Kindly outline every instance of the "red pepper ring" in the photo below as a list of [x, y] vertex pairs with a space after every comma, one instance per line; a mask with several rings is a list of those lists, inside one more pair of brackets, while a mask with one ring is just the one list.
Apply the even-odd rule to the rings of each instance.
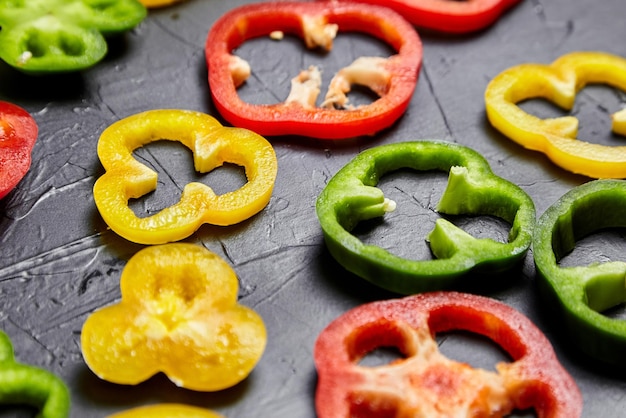
[[346, 0], [372, 4], [383, 5], [392, 9], [399, 13], [412, 23], [419, 27], [431, 29], [442, 32], [461, 34], [481, 30], [491, 25], [508, 9], [521, 0], [467, 0], [463, 1], [451, 0]]
[[[315, 345], [314, 358], [318, 374], [316, 409], [319, 418], [410, 416], [444, 417], [459, 416], [505, 416], [513, 411], [534, 408], [539, 418], [576, 418], [582, 415], [582, 396], [574, 380], [560, 364], [548, 340], [532, 322], [518, 311], [498, 301], [481, 296], [454, 292], [432, 292], [397, 299], [370, 303], [353, 309], [332, 322], [319, 336]], [[496, 364], [497, 373], [479, 369], [448, 359], [440, 353], [433, 334], [453, 330], [462, 330], [486, 336], [502, 347], [512, 357], [513, 362]], [[387, 365], [368, 367], [357, 364], [367, 353], [384, 346], [397, 347], [404, 357]]]
[[4, 101], [0, 101], [0, 199], [4, 198], [21, 180], [25, 175], [29, 169], [31, 164], [31, 153], [38, 136], [38, 127], [32, 116], [25, 110], [18, 106]]
[[[213, 100], [220, 114], [233, 125], [250, 129], [264, 136], [292, 134], [327, 139], [339, 139], [373, 134], [393, 124], [406, 110], [416, 85], [422, 60], [422, 43], [414, 27], [398, 14], [388, 8], [358, 4], [342, 3], [268, 2], [241, 6], [234, 9], [222, 16], [212, 27], [207, 37], [205, 50], [208, 69], [208, 79]], [[335, 30], [367, 33], [386, 42], [398, 52], [381, 63], [371, 64], [369, 69], [384, 74], [378, 78], [376, 86], [367, 84], [382, 97], [369, 104], [351, 109], [320, 108], [311, 103], [305, 104], [294, 102], [265, 105], [249, 104], [240, 99], [236, 89], [249, 76], [249, 65], [230, 52], [249, 39], [268, 35], [276, 31], [293, 34], [305, 39], [308, 47], [318, 46], [331, 50]], [[357, 82], [346, 77], [348, 82]]]

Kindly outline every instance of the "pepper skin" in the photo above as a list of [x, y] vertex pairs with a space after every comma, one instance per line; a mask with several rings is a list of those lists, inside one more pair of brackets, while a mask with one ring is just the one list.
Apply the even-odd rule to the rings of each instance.
[[[549, 341], [531, 321], [519, 312], [501, 302], [481, 296], [452, 292], [437, 292], [366, 304], [353, 309], [336, 319], [319, 334], [314, 350], [314, 359], [318, 374], [316, 409], [318, 418], [381, 417], [505, 417], [514, 410], [534, 408], [538, 418], [576, 418], [581, 416], [583, 401], [576, 383], [559, 362]], [[504, 349], [513, 361], [496, 364], [496, 372], [473, 368], [467, 364], [449, 359], [439, 352], [434, 335], [450, 331], [467, 331], [485, 336]], [[368, 353], [382, 347], [397, 348], [402, 357], [386, 365], [369, 367], [358, 364]]]
[[12, 343], [5, 332], [0, 331], [0, 404], [6, 405], [25, 404], [33, 406], [39, 409], [38, 418], [65, 418], [69, 416], [70, 408], [70, 397], [69, 392], [63, 381], [50, 372], [39, 368], [24, 364], [15, 361]]
[[[402, 294], [448, 289], [467, 283], [462, 278], [472, 272], [497, 272], [510, 269], [524, 257], [531, 243], [535, 220], [534, 203], [521, 188], [493, 174], [486, 160], [473, 150], [456, 144], [434, 141], [416, 141], [391, 144], [372, 148], [359, 154], [330, 180], [318, 198], [316, 208], [327, 246], [331, 254], [344, 268], [381, 287]], [[383, 174], [402, 168], [450, 171], [448, 185], [437, 207], [438, 212], [453, 215], [464, 214], [497, 216], [512, 225], [508, 243], [500, 243], [490, 239], [476, 239], [442, 218], [437, 220], [435, 229], [428, 236], [432, 252], [437, 259], [429, 260], [410, 260], [399, 257], [378, 246], [367, 245], [350, 233], [358, 222], [383, 215], [393, 207], [376, 185]]]
[[[550, 65], [532, 64], [524, 64], [510, 68], [501, 73], [490, 82], [485, 93], [486, 112], [490, 123], [507, 137], [529, 149], [542, 152], [557, 165], [571, 172], [594, 178], [626, 178], [626, 146], [606, 146], [577, 140], [578, 120], [574, 115], [549, 119], [540, 119], [523, 111], [517, 104], [525, 100], [535, 98], [544, 98], [567, 110], [573, 107], [577, 92], [589, 83], [604, 83], [626, 92], [626, 59], [621, 57], [600, 52], [573, 52], [559, 58]], [[613, 121], [613, 131], [617, 134], [626, 135], [626, 108], [612, 115]]]
[[626, 263], [619, 261], [592, 264], [587, 266], [561, 267], [558, 261], [574, 249], [577, 241], [593, 233], [610, 228], [626, 228], [626, 181], [605, 179], [592, 181], [570, 190], [549, 208], [539, 219], [533, 243], [533, 251], [541, 293], [562, 318], [560, 324], [572, 340], [583, 352], [601, 362], [618, 365], [626, 365], [626, 322], [603, 315], [603, 311], [626, 302], [626, 287], [624, 281], [626, 274]]
[[32, 116], [22, 108], [7, 102], [0, 101], [0, 199], [4, 198], [21, 180], [28, 171], [31, 165], [31, 154], [38, 135], [38, 127]]
[[[134, 115], [114, 123], [103, 132], [98, 143], [98, 154], [106, 172], [94, 184], [94, 200], [101, 215], [112, 230], [130, 241], [145, 244], [159, 244], [183, 239], [194, 233], [202, 224], [231, 225], [247, 219], [262, 210], [269, 202], [277, 173], [277, 159], [271, 144], [259, 135], [245, 129], [224, 127], [214, 118], [203, 113], [183, 110], [153, 110]], [[135, 149], [159, 139], [174, 140], [180, 142], [193, 151], [196, 172], [206, 173], [228, 162], [245, 167], [248, 182], [237, 190], [217, 196], [208, 186], [196, 182], [187, 184], [184, 189], [180, 201], [154, 215], [142, 218], [138, 217], [128, 205], [129, 198], [138, 198], [157, 188], [157, 173], [137, 161], [132, 154]]]
[[134, 408], [130, 410], [122, 412], [110, 416], [107, 418], [223, 418], [221, 415], [205, 409], [182, 404], [156, 404], [158, 405], [153, 405]]
[[[467, 0], [463, 1], [445, 0], [346, 0], [362, 3], [374, 4], [388, 7], [396, 11], [416, 26], [442, 32], [459, 34], [477, 31], [492, 25], [505, 11], [517, 4], [521, 0]], [[327, 1], [339, 1], [337, 0], [323, 0]]]
[[238, 281], [234, 271], [226, 262], [205, 248], [196, 245], [179, 243], [145, 247], [130, 259], [121, 276], [121, 301], [92, 313], [83, 325], [81, 339], [83, 357], [91, 370], [102, 379], [119, 384], [134, 385], [144, 381], [159, 372], [163, 372], [178, 386], [197, 391], [215, 391], [231, 387], [246, 378], [262, 355], [266, 344], [266, 331], [261, 317], [252, 310], [237, 303]]
[[[405, 111], [413, 95], [422, 61], [422, 44], [414, 28], [402, 17], [388, 8], [344, 3], [286, 2], [266, 2], [238, 7], [223, 15], [213, 26], [208, 35], [205, 48], [210, 88], [214, 103], [222, 116], [235, 126], [251, 129], [265, 136], [286, 135], [290, 134], [325, 139], [342, 139], [373, 134], [392, 125]], [[397, 53], [387, 59], [369, 57], [365, 66], [358, 60], [342, 71], [331, 81], [327, 98], [331, 103], [327, 108], [314, 105], [319, 91], [313, 88], [305, 101], [294, 100], [268, 105], [257, 105], [244, 102], [237, 93], [237, 87], [246, 80], [250, 73], [250, 65], [230, 52], [249, 39], [268, 35], [277, 31], [302, 37], [309, 48], [317, 47], [330, 50], [337, 30], [365, 33], [389, 44]], [[335, 96], [343, 97], [354, 80], [358, 83], [362, 76], [368, 80], [363, 82], [380, 96], [372, 103], [354, 108], [336, 109], [332, 103], [344, 103], [345, 99], [337, 100]], [[307, 70], [293, 81], [297, 85], [318, 79], [314, 71]]]
[[144, 19], [147, 13], [145, 7], [136, 0], [111, 0], [97, 2], [84, 0], [30, 0], [24, 1], [0, 0], [0, 58], [19, 71], [31, 74], [40, 74], [79, 71], [88, 68], [100, 61], [107, 53], [107, 43], [104, 37], [132, 29]]

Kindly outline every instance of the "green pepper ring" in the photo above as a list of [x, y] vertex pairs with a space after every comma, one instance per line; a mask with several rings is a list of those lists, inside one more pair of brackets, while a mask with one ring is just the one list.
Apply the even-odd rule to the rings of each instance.
[[65, 418], [69, 416], [71, 403], [69, 390], [63, 381], [54, 374], [41, 368], [21, 363], [16, 361], [12, 343], [9, 337], [4, 331], [0, 330], [0, 405], [12, 405], [16, 404], [31, 405], [39, 410], [37, 417], [44, 418]]
[[106, 37], [127, 31], [138, 25], [147, 16], [147, 9], [137, 0], [114, 0], [100, 1], [70, 0], [33, 0], [17, 2], [8, 0], [0, 0], [0, 59], [19, 71], [29, 74], [46, 74], [79, 71], [93, 66], [106, 55], [108, 47]]
[[[44, 26], [36, 28], [32, 25], [25, 24], [11, 28], [6, 36], [0, 38], [0, 57], [15, 68], [23, 72], [34, 74], [42, 74], [54, 72], [67, 72], [87, 68], [99, 61], [105, 56], [108, 48], [106, 41], [97, 30], [68, 25], [64, 27], [48, 28]], [[29, 44], [29, 39], [34, 31], [41, 37], [46, 37], [65, 46], [59, 49], [63, 54], [23, 52], [24, 44]], [[62, 70], [56, 70], [60, 62], [65, 66]]]
[[[531, 243], [535, 222], [535, 210], [533, 201], [520, 187], [494, 174], [486, 161], [481, 155], [467, 147], [440, 141], [416, 141], [379, 146], [360, 153], [333, 177], [317, 199], [316, 209], [327, 247], [335, 259], [346, 269], [382, 288], [403, 294], [456, 288], [467, 274], [480, 271], [498, 272], [510, 269], [524, 257]], [[447, 187], [437, 207], [437, 212], [453, 215], [465, 214], [497, 216], [511, 224], [508, 243], [502, 243], [489, 239], [476, 239], [444, 219], [438, 219], [435, 227], [428, 237], [435, 260], [410, 260], [396, 256], [381, 247], [366, 244], [350, 233], [359, 221], [381, 216], [388, 210], [388, 201], [376, 185], [383, 174], [401, 168], [408, 168], [425, 171], [440, 170], [450, 172]]]
[[626, 321], [611, 318], [600, 313], [626, 301], [626, 288], [624, 283], [626, 275], [626, 263], [619, 261], [596, 263], [587, 266], [559, 267], [558, 260], [575, 248], [577, 240], [603, 229], [626, 227], [626, 180], [595, 180], [574, 188], [565, 194], [540, 217], [533, 242], [533, 250], [538, 279], [538, 286], [542, 296], [558, 309], [565, 331], [582, 352], [607, 364], [626, 365], [624, 354], [626, 350]]

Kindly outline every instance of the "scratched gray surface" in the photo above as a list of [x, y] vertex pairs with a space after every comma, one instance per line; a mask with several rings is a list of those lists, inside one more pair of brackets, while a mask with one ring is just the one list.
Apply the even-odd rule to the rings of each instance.
[[[48, 78], [28, 78], [0, 63], [0, 99], [18, 103], [33, 114], [41, 130], [30, 171], [17, 188], [0, 203], [0, 326], [12, 337], [18, 359], [51, 370], [63, 378], [72, 390], [72, 417], [101, 417], [139, 405], [161, 402], [182, 402], [207, 407], [230, 417], [314, 418], [313, 400], [316, 378], [311, 351], [317, 335], [329, 322], [351, 307], [373, 300], [392, 297], [342, 270], [326, 252], [314, 210], [315, 199], [331, 176], [359, 151], [380, 144], [417, 139], [442, 139], [468, 145], [486, 156], [496, 173], [519, 184], [535, 201], [539, 215], [569, 188], [589, 180], [558, 169], [540, 154], [522, 149], [490, 128], [485, 118], [482, 95], [489, 80], [505, 68], [528, 61], [547, 63], [573, 50], [601, 50], [626, 56], [626, 3], [622, 0], [523, 0], [491, 28], [471, 36], [442, 36], [421, 32], [424, 48], [423, 70], [409, 110], [391, 129], [370, 138], [331, 142], [290, 137], [272, 138], [279, 161], [279, 172], [272, 200], [264, 212], [234, 227], [203, 227], [186, 241], [201, 244], [226, 258], [240, 278], [240, 302], [255, 309], [265, 319], [269, 341], [263, 357], [249, 378], [232, 389], [207, 394], [178, 389], [161, 375], [133, 388], [100, 382], [83, 363], [79, 345], [81, 325], [93, 310], [119, 300], [119, 278], [125, 262], [143, 246], [131, 244], [107, 229], [93, 204], [92, 186], [103, 171], [95, 151], [100, 132], [113, 122], [137, 112], [157, 108], [181, 108], [203, 111], [218, 117], [210, 99], [203, 48], [207, 32], [215, 18], [244, 1], [190, 0], [172, 7], [152, 12], [137, 29], [111, 42], [111, 51], [103, 63], [80, 74]], [[624, 378], [583, 358], [565, 341], [534, 291], [534, 268], [530, 255], [514, 274], [503, 276], [496, 287], [476, 290], [510, 304], [529, 316], [549, 336], [562, 362], [578, 382], [585, 398], [585, 417], [624, 416], [626, 385]], [[390, 53], [382, 44], [366, 37], [341, 35], [332, 54], [322, 55], [304, 50], [299, 42], [291, 38], [279, 43], [264, 39], [248, 43], [237, 52], [252, 63], [253, 77], [240, 92], [250, 102], [276, 102], [287, 95], [289, 79], [311, 63], [322, 65], [326, 82], [333, 72], [359, 55]], [[433, 208], [445, 182], [445, 176], [401, 172], [385, 178], [381, 185], [400, 207], [383, 221], [365, 225], [357, 232], [365, 239], [407, 257], [429, 257], [424, 238], [436, 217]], [[153, 213], [177, 200], [182, 186], [191, 180], [200, 180], [223, 192], [242, 184], [242, 171], [232, 167], [202, 177], [192, 172], [189, 152], [181, 146], [158, 144], [143, 148], [136, 156], [161, 172], [158, 191], [131, 204], [139, 214]], [[581, 139], [616, 145], [621, 140], [610, 134], [608, 114], [624, 106], [625, 94], [602, 87], [588, 87], [580, 93], [573, 113], [582, 118]], [[442, 349], [451, 356], [487, 368], [504, 355], [488, 343], [451, 334], [440, 338]], [[583, 242], [573, 262], [624, 257], [623, 236], [611, 234]], [[461, 222], [477, 234], [503, 236], [502, 225], [482, 219]], [[564, 113], [551, 106], [536, 102], [525, 105], [541, 116]], [[2, 408], [0, 416], [33, 416], [32, 411], [24, 408]], [[368, 94], [354, 94], [353, 101], [368, 101]]]

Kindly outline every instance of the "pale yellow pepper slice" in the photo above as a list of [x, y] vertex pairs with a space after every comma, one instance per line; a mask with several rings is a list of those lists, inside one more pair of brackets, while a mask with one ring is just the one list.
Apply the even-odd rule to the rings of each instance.
[[107, 418], [223, 418], [223, 416], [211, 411], [202, 408], [181, 404], [158, 404], [146, 406], [138, 407], [125, 411], [111, 415]]
[[[626, 92], [626, 59], [612, 54], [591, 51], [589, 52], [573, 52], [561, 57], [549, 65], [533, 64], [522, 64], [506, 70], [494, 78], [489, 84], [485, 93], [486, 112], [490, 123], [503, 134], [526, 148], [544, 153], [556, 164], [569, 171], [595, 178], [626, 178], [626, 146], [608, 146], [577, 140], [579, 120], [575, 117], [569, 116], [547, 119], [542, 119], [525, 112], [516, 104], [528, 99], [544, 98], [567, 110], [572, 110], [577, 93], [585, 86], [592, 83], [606, 84]], [[612, 115], [613, 122], [612, 129], [617, 134], [626, 135], [626, 108]]]
[[[106, 171], [96, 182], [93, 190], [95, 203], [104, 220], [113, 231], [131, 241], [143, 244], [157, 244], [181, 240], [192, 234], [204, 223], [223, 226], [238, 223], [261, 211], [269, 203], [277, 173], [277, 159], [271, 144], [263, 137], [249, 130], [222, 126], [215, 118], [203, 113], [185, 110], [152, 110], [128, 117], [109, 126], [102, 134], [98, 143], [98, 156]], [[138, 217], [128, 205], [129, 198], [138, 198], [156, 189], [158, 174], [135, 159], [132, 154], [135, 149], [157, 140], [172, 140], [181, 142], [193, 152], [196, 172], [206, 173], [228, 162], [244, 167], [248, 182], [237, 190], [217, 196], [209, 186], [197, 182], [188, 183], [184, 188], [179, 202], [151, 216]]]
[[118, 303], [101, 308], [90, 315], [84, 323], [81, 334], [81, 350], [86, 364], [101, 379], [118, 384], [135, 385], [162, 371], [177, 386], [198, 391], [217, 391], [233, 386], [247, 377], [261, 357], [266, 345], [267, 335], [262, 318], [252, 309], [238, 303], [238, 280], [234, 271], [223, 259], [201, 246], [187, 243], [173, 243], [146, 247], [134, 255], [125, 266], [120, 279], [121, 299]]

